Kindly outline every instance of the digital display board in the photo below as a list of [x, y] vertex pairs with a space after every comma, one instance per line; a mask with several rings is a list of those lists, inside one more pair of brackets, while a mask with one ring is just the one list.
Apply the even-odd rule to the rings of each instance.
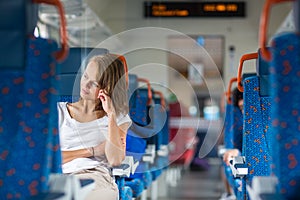
[[245, 17], [246, 15], [245, 11], [246, 7], [245, 2], [239, 2], [241, 1], [235, 2], [171, 2], [167, 1], [167, 2], [146, 1], [144, 4], [144, 16], [148, 18], [149, 17], [155, 18], [156, 17], [177, 17], [181, 18], [188, 17]]

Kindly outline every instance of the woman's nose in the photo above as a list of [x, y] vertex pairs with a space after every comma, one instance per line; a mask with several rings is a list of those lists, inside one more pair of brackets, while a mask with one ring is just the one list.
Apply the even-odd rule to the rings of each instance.
[[87, 88], [90, 88], [91, 86], [91, 82], [89, 81], [88, 80], [85, 84], [86, 89]]

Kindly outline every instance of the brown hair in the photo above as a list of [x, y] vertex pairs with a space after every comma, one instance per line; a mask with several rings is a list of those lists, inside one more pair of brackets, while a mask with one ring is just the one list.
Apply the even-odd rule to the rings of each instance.
[[[103, 55], [98, 55], [91, 58], [88, 62], [95, 62], [98, 66], [97, 81], [101, 89], [105, 90], [108, 96], [111, 98], [117, 115], [121, 113], [126, 114], [128, 113], [128, 102], [126, 82], [124, 63], [119, 59], [117, 55], [109, 54], [105, 54]], [[96, 105], [95, 110], [103, 110], [101, 101], [99, 100]]]

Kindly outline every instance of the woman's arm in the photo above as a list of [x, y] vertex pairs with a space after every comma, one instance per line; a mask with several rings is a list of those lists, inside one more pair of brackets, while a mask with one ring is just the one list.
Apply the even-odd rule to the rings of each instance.
[[106, 94], [104, 90], [100, 90], [98, 96], [102, 103], [103, 108], [107, 115], [109, 120], [108, 121], [108, 136], [107, 141], [105, 147], [105, 154], [109, 164], [112, 166], [117, 166], [121, 164], [125, 157], [126, 145], [126, 137], [127, 131], [129, 127], [129, 123], [125, 123], [119, 126], [117, 125], [116, 118], [116, 113], [111, 98], [107, 95]]
[[105, 142], [102, 143], [94, 147], [91, 147], [82, 149], [66, 151], [62, 151], [62, 160], [63, 164], [71, 161], [77, 158], [82, 158], [93, 157], [93, 156], [95, 157], [104, 155], [105, 151]]
[[121, 164], [125, 157], [126, 145], [126, 136], [129, 123], [125, 123], [119, 126], [118, 126], [116, 122], [116, 118], [115, 114], [109, 114], [108, 116], [109, 120], [108, 129], [108, 139], [105, 146], [105, 151], [106, 157], [108, 161], [111, 166], [117, 166]]
[[94, 156], [92, 154], [92, 148], [85, 148], [87, 149], [82, 149], [67, 151], [62, 151], [62, 162], [63, 164], [71, 161], [77, 158], [83, 158], [90, 157]]

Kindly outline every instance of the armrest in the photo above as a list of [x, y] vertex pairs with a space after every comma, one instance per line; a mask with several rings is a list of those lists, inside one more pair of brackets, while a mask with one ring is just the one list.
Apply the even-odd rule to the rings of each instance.
[[131, 168], [130, 164], [123, 163], [119, 166], [115, 167], [112, 168], [112, 175], [115, 176], [126, 177], [124, 176], [129, 177], [131, 172]]
[[139, 163], [138, 161], [134, 160], [133, 156], [126, 156], [124, 160], [123, 161], [120, 166], [114, 167], [112, 169], [112, 174], [113, 176], [128, 177], [135, 172], [136, 169]]
[[146, 162], [150, 162], [151, 164], [154, 163], [155, 155], [156, 151], [155, 153], [156, 145], [147, 145], [146, 151], [142, 158], [143, 161]]
[[282, 200], [284, 199], [283, 196], [276, 191], [276, 187], [278, 183], [278, 179], [274, 176], [254, 176], [252, 180], [252, 187], [248, 185], [246, 185], [247, 190], [249, 195], [251, 199], [264, 200]]
[[230, 161], [230, 167], [232, 171], [234, 177], [237, 178], [237, 177], [241, 178], [248, 174], [248, 167], [246, 166], [245, 157], [243, 156], [236, 156], [238, 157], [234, 157], [233, 160]]
[[159, 150], [157, 151], [158, 155], [159, 156], [166, 157], [170, 154], [169, 153], [168, 145], [161, 145]]

